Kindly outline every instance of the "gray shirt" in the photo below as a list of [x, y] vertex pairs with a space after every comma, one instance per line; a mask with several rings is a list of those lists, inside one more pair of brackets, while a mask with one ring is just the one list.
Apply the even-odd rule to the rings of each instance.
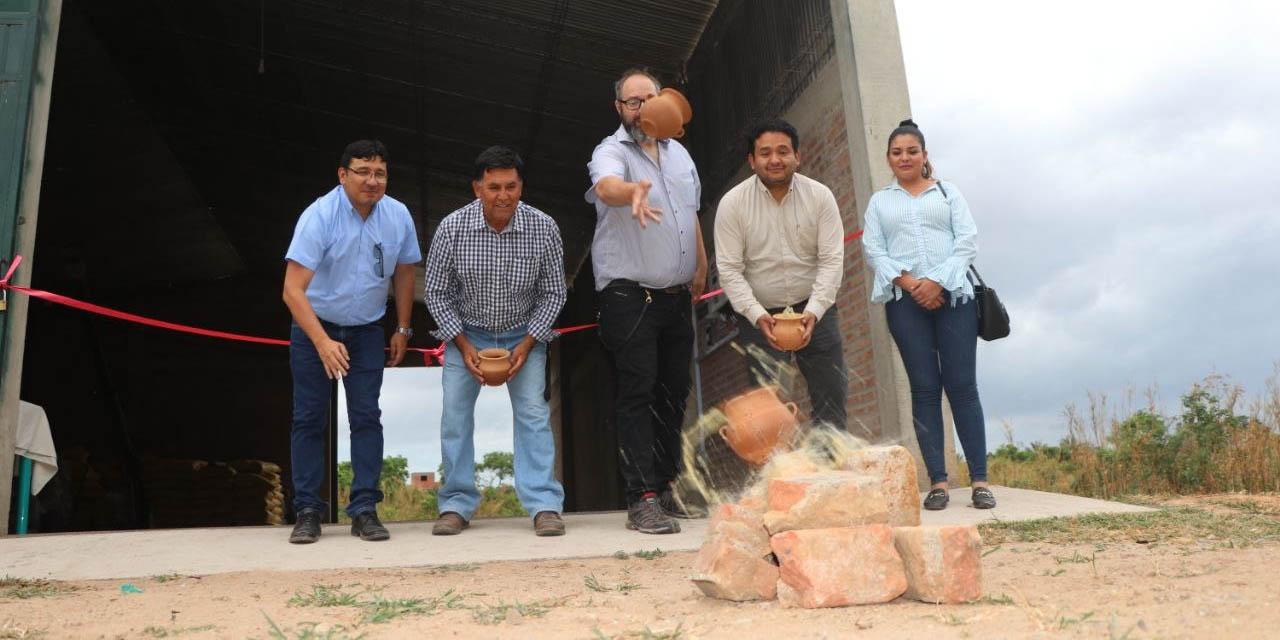
[[[627, 279], [655, 289], [687, 284], [693, 280], [697, 260], [696, 229], [701, 188], [696, 168], [686, 149], [674, 140], [659, 140], [659, 163], [655, 163], [631, 137], [621, 125], [615, 133], [607, 137], [595, 148], [588, 166], [592, 186], [585, 194], [586, 201], [596, 206], [597, 218], [592, 247], [592, 258], [597, 290], [601, 290], [613, 279]], [[612, 207], [599, 200], [594, 186], [610, 175], [628, 182], [647, 180], [653, 184], [648, 194], [649, 205], [663, 211], [660, 223], [650, 222], [644, 229], [632, 215], [630, 205]]]

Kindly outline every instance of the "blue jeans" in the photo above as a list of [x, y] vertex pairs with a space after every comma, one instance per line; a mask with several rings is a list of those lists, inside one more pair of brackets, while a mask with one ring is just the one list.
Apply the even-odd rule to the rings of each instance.
[[[531, 517], [542, 511], [563, 512], [564, 490], [554, 476], [555, 444], [549, 423], [550, 409], [544, 396], [546, 377], [546, 344], [539, 342], [530, 350], [524, 365], [513, 379], [506, 384], [513, 409], [515, 489], [521, 504]], [[451, 511], [470, 521], [481, 499], [475, 483], [474, 411], [481, 384], [475, 380], [463, 363], [461, 352], [450, 341], [446, 348], [442, 378], [443, 405], [440, 435], [444, 481], [438, 495], [440, 513]], [[472, 328], [465, 328], [466, 336], [476, 349], [495, 348], [514, 349], [528, 332], [522, 327], [498, 333]]]
[[910, 385], [914, 427], [931, 483], [947, 481], [944, 457], [944, 434], [941, 401], [944, 388], [950, 404], [955, 425], [973, 482], [987, 480], [985, 423], [976, 383], [977, 310], [972, 298], [952, 306], [949, 292], [941, 308], [932, 311], [926, 310], [905, 293], [901, 299], [885, 303], [888, 326], [901, 354]]
[[[350, 357], [350, 368], [343, 381], [350, 427], [353, 477], [347, 513], [353, 517], [361, 513], [376, 511], [376, 506], [383, 498], [379, 483], [383, 459], [383, 436], [380, 418], [379, 398], [385, 360], [383, 330], [380, 323], [355, 326], [342, 326], [322, 321], [322, 325], [329, 337], [345, 345]], [[328, 378], [314, 344], [297, 324], [292, 325], [290, 344], [290, 365], [293, 381], [293, 418], [291, 434], [292, 475], [295, 493], [294, 510], [315, 509], [325, 512], [327, 504], [319, 494], [325, 477], [327, 420], [333, 381]]]

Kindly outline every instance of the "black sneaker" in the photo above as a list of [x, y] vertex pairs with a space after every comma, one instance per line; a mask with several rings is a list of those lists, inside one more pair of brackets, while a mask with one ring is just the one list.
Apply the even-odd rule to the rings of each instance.
[[996, 501], [993, 493], [986, 487], [977, 487], [972, 490], [971, 500], [974, 508], [981, 509], [990, 509], [996, 507]]
[[657, 497], [659, 505], [664, 513], [670, 517], [686, 519], [694, 519], [700, 517], [697, 513], [687, 508], [677, 499], [673, 490], [669, 488], [659, 493]]
[[945, 508], [949, 501], [949, 495], [946, 489], [940, 488], [934, 488], [926, 496], [923, 503], [923, 507], [927, 510], [941, 510]]
[[297, 513], [297, 520], [289, 539], [289, 543], [300, 544], [308, 544], [317, 541], [321, 534], [321, 528], [320, 523], [321, 515], [319, 510], [311, 509], [305, 509]]
[[679, 533], [681, 529], [679, 523], [665, 513], [655, 497], [651, 495], [629, 507], [626, 528], [649, 534], [666, 534]]
[[389, 539], [390, 535], [388, 531], [379, 520], [376, 512], [371, 511], [358, 514], [353, 518], [351, 532], [352, 536], [359, 536], [362, 540], [371, 541], [380, 541]]

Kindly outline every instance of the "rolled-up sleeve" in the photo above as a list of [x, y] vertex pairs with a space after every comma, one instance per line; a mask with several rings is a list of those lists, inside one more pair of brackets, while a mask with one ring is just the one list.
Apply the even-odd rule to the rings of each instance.
[[756, 299], [753, 292], [744, 275], [744, 245], [741, 213], [737, 199], [727, 193], [721, 200], [716, 210], [713, 241], [715, 250], [717, 271], [720, 283], [735, 310], [754, 325], [767, 311]]
[[953, 293], [957, 293], [968, 290], [967, 272], [977, 253], [977, 232], [976, 225], [963, 194], [954, 185], [947, 183], [947, 201], [950, 211], [951, 227], [954, 239], [953, 249], [949, 256], [923, 276], [939, 283], [945, 289]]
[[819, 209], [817, 218], [818, 234], [817, 274], [805, 310], [813, 313], [817, 320], [821, 320], [826, 311], [834, 304], [842, 279], [844, 260], [843, 224], [840, 216], [838, 204], [830, 191], [824, 188], [825, 195]]
[[538, 294], [527, 330], [529, 335], [541, 342], [549, 342], [559, 335], [552, 327], [566, 301], [567, 293], [563, 260], [563, 244], [557, 226], [551, 221], [548, 230], [536, 286]]
[[429, 250], [425, 276], [424, 301], [438, 327], [436, 331], [430, 332], [433, 336], [445, 342], [449, 342], [462, 332], [463, 326], [458, 311], [455, 307], [460, 289], [455, 273], [455, 261], [450, 231], [443, 223], [435, 234]]
[[909, 266], [890, 258], [888, 251], [888, 241], [881, 223], [880, 198], [879, 193], [871, 197], [865, 216], [862, 241], [866, 258], [873, 271], [873, 283], [871, 289], [871, 302], [884, 302], [894, 298], [894, 287], [893, 280], [903, 272], [909, 270]]

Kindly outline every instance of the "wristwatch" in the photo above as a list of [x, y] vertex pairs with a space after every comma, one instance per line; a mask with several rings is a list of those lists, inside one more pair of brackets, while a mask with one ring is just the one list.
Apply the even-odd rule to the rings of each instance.
[[414, 334], [413, 328], [409, 327], [396, 327], [396, 333], [403, 335], [407, 338], [412, 338]]

